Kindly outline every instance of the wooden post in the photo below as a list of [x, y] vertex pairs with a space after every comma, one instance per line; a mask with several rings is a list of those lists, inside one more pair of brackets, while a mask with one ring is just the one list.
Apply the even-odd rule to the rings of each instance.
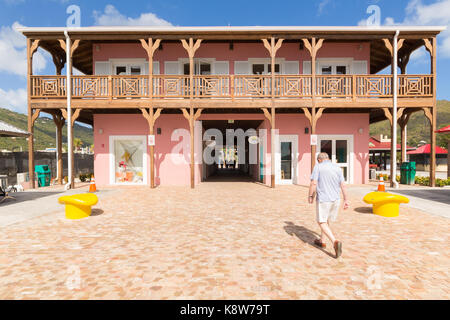
[[62, 185], [63, 183], [63, 168], [62, 147], [62, 129], [64, 125], [65, 121], [64, 117], [61, 115], [53, 114], [52, 116], [56, 127], [57, 129], [57, 156], [58, 154], [57, 160], [58, 174], [57, 179], [59, 184]]
[[436, 159], [436, 112], [437, 114], [436, 105], [436, 66], [437, 46], [436, 37], [433, 37], [431, 43], [429, 39], [423, 39], [426, 49], [430, 53], [431, 63], [430, 72], [433, 77], [432, 83], [433, 87], [433, 105], [428, 108], [424, 108], [425, 115], [426, 115], [430, 122], [430, 148], [431, 146], [430, 155], [430, 186], [435, 188]]
[[412, 113], [412, 112], [408, 110], [403, 113], [400, 117], [398, 121], [401, 129], [401, 163], [406, 162], [407, 158], [406, 156], [407, 148], [407, 139], [406, 130], [407, 124]]
[[[317, 85], [316, 78], [316, 59], [318, 50], [322, 47], [324, 39], [319, 39], [317, 42], [315, 37], [313, 37], [310, 44], [309, 39], [302, 39], [306, 48], [307, 48], [310, 53], [311, 57], [311, 73], [312, 81], [311, 79], [312, 101], [312, 109], [310, 114], [308, 110], [311, 126], [311, 135], [316, 134], [316, 122], [320, 116], [316, 118], [316, 83]], [[316, 155], [317, 148], [314, 144], [311, 147], [311, 173], [315, 165], [316, 159], [315, 155]], [[304, 110], [308, 108], [303, 108]]]
[[144, 39], [140, 39], [142, 45], [146, 51], [148, 56], [149, 65], [148, 76], [148, 96], [153, 99], [153, 59], [154, 53], [160, 45], [161, 39], [157, 39], [154, 43], [152, 38], [149, 38], [148, 41]]
[[[162, 108], [158, 108], [155, 113], [153, 107], [150, 107], [148, 112], [146, 108], [143, 108], [140, 109], [144, 117], [147, 121], [149, 126], [149, 133], [150, 135], [154, 135], [154, 124], [161, 114]], [[154, 146], [150, 146], [150, 169], [151, 179], [150, 186], [151, 188], [155, 188], [155, 176], [154, 155]]]
[[[271, 36], [270, 42], [266, 39], [262, 39], [263, 43], [265, 47], [269, 52], [271, 59], [271, 111], [270, 115], [271, 131], [271, 187], [275, 189], [275, 155], [276, 145], [275, 132], [276, 128], [275, 123], [275, 101], [274, 103], [275, 95], [275, 65], [276, 53], [281, 46], [284, 39], [278, 39], [275, 43], [275, 38]], [[267, 109], [265, 109], [266, 118], [267, 116], [266, 112], [268, 113]]]
[[[195, 121], [200, 115], [202, 109], [198, 109], [194, 115], [194, 108], [192, 102], [194, 94], [194, 56], [196, 52], [200, 46], [202, 39], [197, 39], [194, 44], [193, 38], [189, 38], [189, 40], [181, 39], [182, 44], [188, 54], [189, 58], [190, 69], [189, 76], [190, 100], [189, 113], [189, 117], [187, 117], [187, 110], [184, 108], [182, 108], [183, 114], [189, 122], [190, 130], [191, 152], [190, 170], [191, 172], [191, 188], [195, 188], [195, 162], [194, 155], [195, 151], [194, 146], [194, 127]], [[198, 117], [195, 117], [197, 114], [198, 113]]]
[[[72, 179], [71, 188], [74, 188], [75, 184], [74, 180], [75, 176], [74, 165], [74, 147], [71, 148], [73, 149], [68, 148], [67, 153], [68, 151], [68, 157], [71, 157], [72, 169]], [[77, 108], [79, 109], [72, 108], [71, 123], [72, 129], [74, 124], [74, 123], [80, 115], [81, 109]], [[64, 119], [67, 120], [68, 118], [67, 109], [62, 108], [60, 110]], [[72, 141], [74, 137], [72, 134]], [[73, 142], [72, 145], [73, 147]]]
[[194, 147], [194, 131], [195, 121], [200, 117], [202, 110], [203, 109], [197, 109], [194, 113], [194, 108], [191, 107], [188, 112], [186, 108], [182, 108], [183, 116], [187, 119], [189, 123], [190, 135], [190, 153], [191, 151], [190, 168], [191, 188], [195, 188], [195, 161], [194, 156], [195, 152]]
[[31, 104], [31, 98], [32, 90], [31, 81], [31, 77], [33, 74], [33, 55], [38, 48], [40, 40], [34, 40], [27, 38], [27, 81], [28, 95], [27, 99], [28, 107], [28, 131], [30, 134], [28, 138], [28, 158], [29, 172], [30, 186], [33, 190], [35, 188], [35, 184], [34, 155], [34, 123], [38, 116], [39, 116], [40, 110], [33, 111]]

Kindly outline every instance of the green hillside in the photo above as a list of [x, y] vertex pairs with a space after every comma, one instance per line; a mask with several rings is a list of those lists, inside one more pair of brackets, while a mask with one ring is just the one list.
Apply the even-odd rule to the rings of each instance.
[[[41, 117], [36, 120], [34, 129], [35, 139], [35, 150], [42, 150], [48, 147], [55, 147], [56, 127], [50, 115], [44, 113]], [[27, 131], [27, 115], [11, 111], [0, 107], [0, 120], [23, 130]], [[0, 150], [7, 149], [5, 150], [19, 149], [22, 147], [23, 152], [28, 150], [28, 144], [25, 138], [4, 138], [6, 137], [0, 139]], [[83, 146], [89, 146], [93, 144], [93, 137], [92, 128], [75, 124], [73, 131], [74, 133], [74, 138], [79, 138], [83, 142]], [[67, 139], [66, 135], [67, 131], [66, 126], [63, 127], [63, 143], [67, 144]]]
[[[411, 146], [416, 146], [422, 140], [428, 143], [430, 142], [430, 125], [428, 120], [422, 111], [419, 111], [411, 115], [407, 127], [407, 143]], [[437, 129], [450, 125], [450, 101], [444, 100], [439, 100], [437, 103]], [[382, 134], [391, 137], [389, 122], [386, 120], [370, 125], [370, 135], [376, 137]], [[450, 139], [450, 134], [437, 134], [436, 137], [437, 145], [447, 148], [447, 143]], [[400, 142], [400, 129], [398, 132], [398, 142]]]

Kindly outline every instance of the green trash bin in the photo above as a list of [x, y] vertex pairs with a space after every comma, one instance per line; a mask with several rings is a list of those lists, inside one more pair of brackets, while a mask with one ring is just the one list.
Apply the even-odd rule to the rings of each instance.
[[35, 172], [37, 176], [38, 183], [38, 187], [41, 187], [50, 186], [51, 174], [51, 172], [48, 165], [38, 165], [36, 166], [35, 167]]
[[416, 163], [414, 162], [403, 162], [401, 165], [401, 172], [400, 183], [403, 184], [409, 185], [413, 185], [415, 181], [416, 167]]

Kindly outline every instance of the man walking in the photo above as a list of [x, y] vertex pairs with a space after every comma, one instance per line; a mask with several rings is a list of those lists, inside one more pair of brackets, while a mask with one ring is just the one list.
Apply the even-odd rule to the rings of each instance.
[[311, 177], [311, 182], [309, 192], [308, 202], [312, 204], [314, 200], [314, 194], [316, 194], [316, 217], [321, 230], [321, 239], [317, 239], [313, 242], [318, 246], [322, 248], [326, 248], [325, 240], [325, 236], [329, 238], [333, 244], [337, 259], [342, 253], [342, 243], [335, 238], [330, 226], [330, 221], [336, 221], [339, 210], [340, 202], [340, 191], [342, 191], [344, 202], [344, 211], [349, 207], [349, 203], [345, 187], [345, 180], [340, 167], [330, 161], [327, 153], [320, 153], [317, 158], [318, 164], [315, 165]]

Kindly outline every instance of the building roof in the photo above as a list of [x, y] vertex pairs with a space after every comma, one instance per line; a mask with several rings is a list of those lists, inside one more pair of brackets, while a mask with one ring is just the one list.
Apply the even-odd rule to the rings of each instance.
[[139, 43], [140, 39], [157, 38], [167, 42], [194, 37], [206, 41], [222, 41], [226, 42], [253, 41], [261, 42], [261, 39], [270, 37], [283, 38], [287, 42], [302, 42], [302, 38], [319, 37], [325, 39], [325, 42], [348, 42], [357, 41], [370, 43], [370, 71], [373, 75], [391, 64], [391, 56], [389, 51], [385, 46], [383, 39], [392, 38], [397, 30], [401, 31], [399, 36], [405, 40], [399, 52], [399, 57], [409, 54], [424, 44], [423, 39], [434, 37], [447, 28], [443, 26], [381, 26], [377, 27], [357, 26], [227, 26], [193, 27], [167, 26], [96, 26], [92, 27], [67, 28], [61, 27], [28, 27], [16, 28], [27, 37], [33, 39], [40, 39], [39, 46], [56, 56], [65, 57], [65, 51], [61, 48], [59, 40], [64, 38], [64, 31], [67, 31], [71, 39], [81, 39], [78, 49], [73, 53], [73, 66], [85, 74], [92, 74], [93, 69], [92, 52], [94, 43], [107, 42], [135, 42]]
[[27, 132], [22, 130], [11, 125], [6, 123], [7, 122], [0, 121], [0, 137], [26, 137], [30, 134]]
[[436, 131], [436, 133], [450, 133], [450, 125], [447, 126], [442, 128]]
[[[407, 152], [408, 155], [419, 154], [430, 154], [431, 148], [430, 144], [427, 144], [420, 147], [419, 147], [415, 150]], [[436, 149], [436, 154], [448, 154], [448, 151], [438, 146], [436, 146], [435, 151]]]
[[[374, 137], [370, 137], [369, 140], [369, 150], [384, 151], [390, 151], [391, 149], [391, 142], [381, 142], [381, 141]], [[413, 147], [407, 146], [407, 150], [414, 150], [414, 148]], [[399, 150], [401, 149], [401, 145], [399, 144], [397, 144], [397, 150]]]

